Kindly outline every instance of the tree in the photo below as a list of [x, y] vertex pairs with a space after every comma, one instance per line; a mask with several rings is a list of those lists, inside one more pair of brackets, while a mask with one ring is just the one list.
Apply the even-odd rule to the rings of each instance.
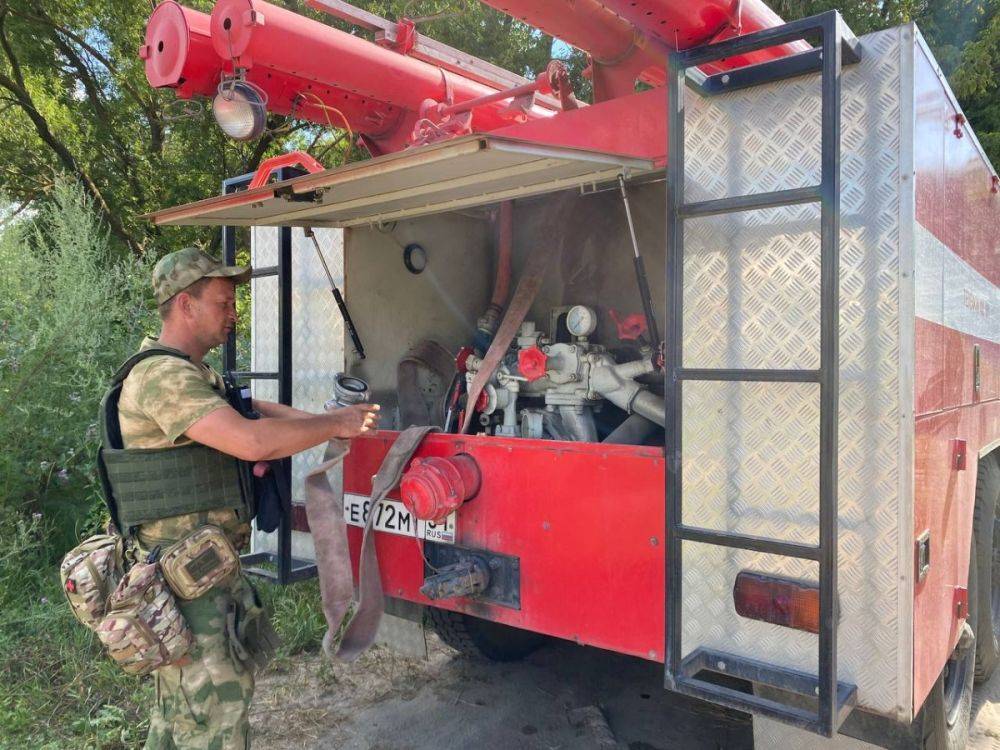
[[948, 78], [969, 120], [994, 166], [1000, 165], [1000, 103], [996, 100], [1000, 67], [1000, 0], [775, 0], [770, 4], [785, 20], [792, 20], [835, 8], [841, 11], [848, 25], [859, 35], [914, 20], [926, 39], [943, 71]]
[[[140, 216], [156, 208], [201, 198], [218, 191], [222, 178], [254, 170], [262, 159], [292, 146], [321, 152], [341, 137], [309, 123], [271, 116], [265, 136], [245, 145], [224, 138], [204, 105], [195, 117], [184, 115], [172, 92], [152, 89], [145, 80], [143, 65], [137, 54], [150, 6], [126, 0], [0, 0], [0, 152], [5, 156], [0, 172], [0, 191], [21, 208], [51, 193], [58, 173], [69, 174], [81, 183], [119, 246], [139, 254], [152, 247], [156, 253], [205, 236], [194, 228], [155, 228]], [[361, 6], [394, 19], [405, 13], [433, 17], [420, 26], [421, 31], [523, 74], [542, 69], [549, 58], [552, 39], [472, 0], [463, 3], [357, 2]], [[327, 166], [338, 164], [347, 150], [343, 142], [325, 155]], [[332, 24], [332, 18], [303, 9], [302, 3], [284, 2], [286, 6]], [[209, 13], [212, 4], [206, 0], [185, 0], [189, 6]]]

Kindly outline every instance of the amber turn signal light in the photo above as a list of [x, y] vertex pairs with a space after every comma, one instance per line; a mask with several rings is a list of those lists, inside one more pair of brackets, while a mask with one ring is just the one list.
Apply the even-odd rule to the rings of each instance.
[[737, 576], [733, 593], [735, 607], [738, 614], [747, 618], [814, 633], [819, 633], [819, 589], [817, 585], [797, 580], [780, 578], [742, 570]]

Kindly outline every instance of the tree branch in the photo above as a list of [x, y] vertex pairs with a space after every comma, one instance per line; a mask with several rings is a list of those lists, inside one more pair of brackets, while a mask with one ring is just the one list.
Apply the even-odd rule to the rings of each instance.
[[[8, 90], [17, 101], [21, 109], [33, 124], [38, 135], [54, 153], [66, 170], [80, 179], [88, 191], [111, 230], [133, 253], [137, 252], [137, 244], [123, 225], [119, 216], [111, 209], [100, 190], [87, 171], [79, 164], [66, 145], [54, 135], [45, 118], [38, 110], [28, 90], [23, 84], [23, 78], [12, 78], [0, 72], [0, 86]], [[6, 28], [6, 11], [1, 11], [0, 16], [0, 46], [12, 70], [20, 70], [17, 59], [7, 37]]]

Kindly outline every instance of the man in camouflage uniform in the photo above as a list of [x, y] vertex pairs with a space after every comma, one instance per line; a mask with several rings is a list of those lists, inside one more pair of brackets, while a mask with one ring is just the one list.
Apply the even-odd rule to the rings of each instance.
[[[226, 402], [222, 377], [202, 360], [207, 351], [223, 343], [236, 324], [235, 285], [249, 280], [250, 268], [226, 266], [195, 248], [186, 248], [163, 257], [153, 270], [153, 287], [163, 324], [159, 338], [146, 337], [140, 348], [170, 348], [190, 357], [152, 356], [137, 364], [123, 383], [118, 409], [124, 448], [171, 448], [195, 441], [241, 459], [254, 462], [285, 457], [333, 438], [349, 438], [376, 427], [378, 405], [361, 405], [315, 415], [270, 402], [253, 401], [261, 420], [247, 420]], [[155, 671], [156, 696], [146, 748], [150, 750], [242, 750], [249, 747], [248, 709], [254, 688], [252, 655], [232, 630], [234, 621], [245, 622], [263, 614], [248, 582], [240, 575], [230, 583], [213, 589], [198, 599], [177, 602], [195, 635], [195, 649], [181, 662]], [[169, 545], [206, 523], [222, 528], [238, 551], [247, 545], [250, 529], [245, 512], [226, 509], [174, 516], [140, 525], [137, 535], [141, 553]]]

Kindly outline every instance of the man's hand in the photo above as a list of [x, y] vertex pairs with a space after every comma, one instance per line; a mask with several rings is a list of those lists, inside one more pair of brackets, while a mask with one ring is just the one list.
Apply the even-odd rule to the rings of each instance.
[[378, 424], [380, 407], [378, 404], [363, 403], [334, 409], [328, 413], [337, 420], [333, 436], [340, 438], [352, 438], [364, 433], [375, 430]]
[[380, 406], [376, 404], [361, 404], [337, 409], [323, 414], [265, 418], [254, 420], [245, 418], [226, 404], [193, 423], [184, 433], [191, 439], [243, 460], [254, 462], [286, 457], [334, 438], [348, 439], [373, 430], [377, 427]]

